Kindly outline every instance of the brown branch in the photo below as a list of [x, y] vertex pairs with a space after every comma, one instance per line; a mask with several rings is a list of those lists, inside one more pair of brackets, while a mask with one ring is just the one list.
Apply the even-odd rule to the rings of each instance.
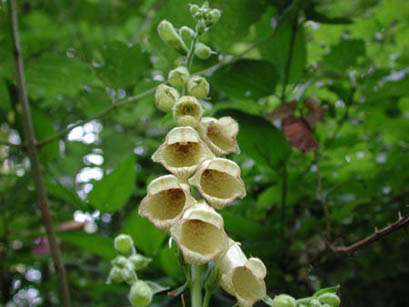
[[37, 199], [40, 206], [42, 221], [46, 229], [47, 235], [54, 264], [57, 273], [59, 289], [61, 298], [61, 305], [65, 307], [71, 306], [69, 289], [64, 266], [55, 233], [53, 228], [52, 219], [48, 203], [47, 194], [43, 180], [39, 158], [39, 154], [36, 145], [35, 133], [33, 128], [26, 88], [24, 70], [19, 34], [18, 30], [17, 11], [15, 0], [8, 0], [9, 5], [10, 25], [13, 47], [13, 52], [15, 64], [19, 100], [22, 108], [22, 114], [24, 126], [25, 141], [28, 151], [30, 159], [33, 176], [37, 194]]
[[331, 239], [331, 227], [332, 229], [331, 221], [331, 217], [325, 194], [323, 193], [322, 182], [321, 172], [320, 165], [320, 159], [318, 151], [315, 151], [314, 153], [317, 170], [317, 196], [322, 205], [323, 210], [325, 218], [326, 232], [326, 238], [330, 243]]
[[365, 238], [348, 246], [336, 246], [331, 243], [328, 243], [329, 248], [336, 253], [345, 253], [350, 255], [359, 249], [371, 244], [380, 239], [396, 231], [409, 225], [409, 214], [403, 217], [399, 211], [399, 216], [397, 221], [392, 224], [387, 226], [380, 230], [377, 228], [375, 228], [375, 232]]

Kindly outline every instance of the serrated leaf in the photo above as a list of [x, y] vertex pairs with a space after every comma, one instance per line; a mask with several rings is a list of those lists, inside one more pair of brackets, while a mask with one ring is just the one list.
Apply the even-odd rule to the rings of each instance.
[[213, 86], [233, 98], [250, 99], [257, 99], [272, 94], [279, 79], [278, 72], [272, 64], [266, 61], [258, 60], [241, 60], [218, 70], [211, 76], [210, 81]]
[[111, 42], [105, 45], [102, 50], [102, 54], [104, 62], [103, 66], [97, 68], [98, 75], [105, 83], [114, 88], [126, 89], [132, 85], [137, 84], [142, 78], [145, 72], [150, 69], [151, 65], [150, 59], [148, 53], [142, 51], [141, 47], [137, 45], [128, 45], [124, 43], [116, 41], [117, 42]]
[[102, 212], [113, 212], [119, 210], [124, 205], [125, 205], [135, 188], [135, 180], [136, 176], [135, 165], [135, 159], [132, 155], [109, 174], [104, 176], [101, 180], [95, 183], [93, 188], [88, 197], [92, 206]]
[[276, 168], [288, 158], [291, 152], [291, 148], [282, 133], [273, 125], [268, 121], [262, 117], [248, 114], [235, 110], [223, 110], [216, 113], [217, 117], [224, 116], [230, 116], [239, 122], [239, 129], [238, 140], [241, 150], [251, 157], [253, 159], [261, 166], [267, 167], [272, 169]]

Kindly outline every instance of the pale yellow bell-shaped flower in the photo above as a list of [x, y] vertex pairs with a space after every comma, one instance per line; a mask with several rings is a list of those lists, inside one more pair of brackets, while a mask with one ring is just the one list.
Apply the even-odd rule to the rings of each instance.
[[190, 127], [178, 127], [171, 130], [167, 135], [165, 141], [152, 156], [153, 161], [161, 163], [165, 168], [182, 180], [187, 179], [199, 166], [204, 160], [213, 159], [214, 155], [207, 146], [200, 138], [198, 132], [194, 129]]
[[208, 201], [210, 205], [217, 209], [221, 209], [233, 201], [238, 197], [243, 198], [246, 194], [244, 183], [240, 175], [240, 167], [234, 162], [230, 160], [222, 158], [217, 158], [203, 162], [194, 176], [189, 179], [189, 183], [194, 186], [196, 186], [204, 198]]
[[184, 257], [186, 263], [190, 264], [199, 265], [205, 264], [219, 256], [227, 247], [227, 236], [224, 230], [224, 225], [223, 218], [212, 208], [206, 204], [204, 200], [202, 200], [194, 206], [186, 210], [183, 215], [182, 219], [177, 222], [171, 229], [171, 235], [178, 245]]
[[149, 185], [147, 189], [147, 194], [140, 204], [138, 211], [141, 216], [148, 219], [159, 229], [163, 231], [168, 231], [178, 219], [180, 219], [185, 209], [192, 206], [196, 203], [195, 199], [191, 196], [188, 186], [180, 183], [174, 175], [165, 175], [153, 180]]
[[174, 120], [178, 126], [185, 126], [198, 127], [200, 122], [203, 111], [201, 106], [199, 102], [196, 97], [192, 96], [181, 96], [176, 102], [173, 106], [172, 113], [173, 111], [173, 116]]
[[241, 153], [237, 142], [237, 136], [239, 129], [239, 125], [233, 118], [229, 117], [224, 117], [217, 119], [210, 117], [203, 117], [200, 123], [199, 130], [200, 135], [203, 140], [216, 155], [224, 155], [232, 153]]
[[240, 307], [246, 307], [253, 306], [253, 304], [262, 299], [266, 294], [266, 286], [264, 280], [267, 271], [265, 266], [261, 260], [257, 258], [247, 258], [241, 249], [239, 243], [233, 241], [229, 239], [229, 248], [216, 262], [217, 265], [222, 275], [220, 280], [220, 284], [223, 289], [230, 294], [236, 297], [236, 298]]

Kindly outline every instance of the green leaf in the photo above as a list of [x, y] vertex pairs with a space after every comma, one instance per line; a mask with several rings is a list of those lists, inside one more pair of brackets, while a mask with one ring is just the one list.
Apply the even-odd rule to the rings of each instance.
[[184, 274], [182, 269], [180, 265], [179, 264], [175, 249], [177, 248], [176, 243], [175, 245], [173, 241], [172, 247], [170, 249], [167, 245], [163, 247], [160, 251], [159, 257], [160, 263], [165, 273], [178, 281], [183, 281], [184, 277]]
[[6, 112], [10, 110], [11, 108], [11, 102], [8, 88], [7, 87], [5, 82], [1, 80], [0, 81], [0, 110], [3, 110], [1, 111]]
[[[272, 37], [271, 34], [274, 30], [271, 25], [271, 21], [273, 17], [271, 10], [265, 13], [260, 21], [256, 26], [257, 38], [260, 39], [268, 39], [259, 45], [259, 50], [263, 59], [270, 61], [277, 69], [281, 75], [282, 81], [287, 71], [287, 65], [290, 54], [290, 47], [292, 43], [294, 29], [292, 19], [286, 19], [280, 22]], [[299, 80], [303, 73], [307, 58], [307, 52], [305, 40], [305, 32], [302, 25], [298, 25], [294, 38], [290, 62], [288, 77], [288, 83], [295, 83]]]
[[116, 88], [126, 89], [132, 85], [136, 84], [141, 80], [143, 76], [151, 67], [150, 59], [148, 53], [142, 51], [140, 46], [136, 45], [131, 45], [131, 46], [121, 42], [112, 42], [105, 45], [102, 51], [102, 55], [104, 60], [104, 65], [98, 68], [97, 71], [100, 78], [111, 87]]
[[[31, 111], [33, 126], [36, 137], [37, 140], [41, 140], [51, 136], [55, 134], [55, 131], [52, 125], [49, 115], [42, 111], [38, 109], [32, 108]], [[40, 152], [40, 159], [42, 162], [49, 161], [55, 158], [59, 155], [59, 151], [58, 140], [56, 140], [45, 145], [41, 147]]]
[[338, 285], [336, 286], [324, 288], [321, 289], [316, 292], [315, 292], [313, 296], [316, 297], [317, 297], [323, 294], [328, 293], [334, 293], [334, 294], [338, 292], [340, 288], [340, 285]]
[[52, 183], [48, 182], [46, 185], [47, 192], [55, 197], [56, 197], [67, 202], [68, 203], [73, 205], [82, 210], [88, 210], [89, 208], [88, 204], [81, 199], [76, 192], [70, 189], [59, 184]]
[[43, 98], [47, 99], [48, 103], [55, 105], [59, 105], [61, 100], [57, 98], [62, 95], [74, 96], [85, 84], [89, 83], [90, 77], [92, 76], [90, 67], [86, 64], [76, 59], [54, 54], [47, 54], [47, 53], [27, 63], [26, 77], [27, 79], [27, 88], [29, 96], [36, 99]]
[[120, 209], [124, 205], [125, 205], [135, 188], [135, 180], [136, 176], [135, 165], [135, 159], [132, 155], [109, 174], [104, 176], [101, 180], [95, 183], [93, 188], [88, 197], [92, 206], [102, 212], [113, 212]]
[[365, 46], [365, 42], [360, 39], [352, 39], [350, 40], [342, 40], [336, 45], [332, 46], [330, 52], [324, 56], [324, 60], [329, 68], [343, 73], [348, 68], [357, 64], [358, 62], [358, 58], [366, 55]]
[[318, 11], [316, 6], [314, 2], [312, 2], [312, 3], [309, 7], [305, 9], [305, 12], [307, 19], [317, 22], [327, 24], [348, 24], [352, 23], [352, 19], [345, 17], [332, 17], [328, 16], [323, 13]]
[[161, 248], [162, 244], [166, 237], [166, 233], [160, 231], [154, 227], [152, 223], [148, 220], [139, 216], [137, 208], [128, 216], [125, 222], [121, 232], [131, 235], [134, 241], [136, 248], [142, 250], [144, 254], [150, 256], [154, 256]]
[[57, 235], [58, 238], [66, 242], [80, 247], [84, 250], [89, 252], [100, 256], [105, 259], [110, 259], [114, 258], [117, 254], [113, 246], [113, 239], [96, 234], [88, 234], [81, 232], [58, 232]]
[[239, 129], [238, 140], [241, 150], [250, 157], [257, 162], [258, 165], [275, 169], [288, 158], [291, 152], [291, 148], [282, 133], [273, 125], [263, 117], [251, 115], [235, 110], [223, 110], [216, 113], [217, 117], [224, 116], [230, 116], [239, 122]]
[[220, 0], [213, 0], [209, 2], [211, 7], [219, 8], [222, 12], [222, 16], [219, 22], [213, 27], [209, 33], [212, 43], [223, 53], [228, 53], [236, 42], [243, 40], [243, 38], [247, 36], [250, 26], [257, 21], [266, 9], [266, 3], [258, 0], [232, 0], [228, 1]]
[[239, 215], [234, 214], [225, 210], [220, 213], [223, 217], [225, 225], [225, 229], [229, 232], [239, 236], [247, 238], [254, 239], [258, 238], [263, 231], [263, 227], [258, 223], [245, 218]]
[[257, 60], [241, 60], [224, 67], [215, 72], [210, 79], [212, 86], [225, 93], [230, 97], [242, 99], [256, 99], [270, 95], [274, 92], [275, 87], [279, 78], [279, 74], [273, 65], [267, 61]]

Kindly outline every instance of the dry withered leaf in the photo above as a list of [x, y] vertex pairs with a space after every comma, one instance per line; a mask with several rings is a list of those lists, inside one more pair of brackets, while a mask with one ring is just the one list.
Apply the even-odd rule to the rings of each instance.
[[283, 128], [284, 134], [289, 143], [304, 153], [314, 151], [318, 149], [318, 143], [311, 129], [308, 125], [306, 121], [301, 118], [291, 115], [286, 117], [283, 121]]
[[275, 107], [274, 111], [266, 115], [267, 118], [271, 120], [283, 119], [284, 118], [290, 115], [294, 115], [293, 114], [297, 107], [297, 101], [292, 101], [279, 105], [276, 109]]

